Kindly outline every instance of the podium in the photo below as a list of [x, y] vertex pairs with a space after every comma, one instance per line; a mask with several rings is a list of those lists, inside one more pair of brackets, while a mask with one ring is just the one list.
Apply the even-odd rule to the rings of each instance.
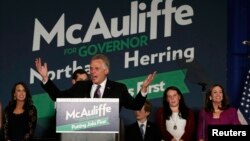
[[[64, 133], [68, 136], [72, 136], [71, 140], [76, 136], [82, 136], [78, 137], [81, 141], [85, 141], [100, 140], [105, 141], [105, 139], [108, 141], [119, 141], [120, 118], [119, 117], [119, 98], [57, 98], [56, 103], [56, 133]], [[63, 137], [62, 135], [62, 140], [64, 140]]]

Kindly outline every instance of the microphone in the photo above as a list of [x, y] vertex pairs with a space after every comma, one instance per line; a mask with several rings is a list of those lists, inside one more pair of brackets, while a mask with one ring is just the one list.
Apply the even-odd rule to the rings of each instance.
[[249, 46], [250, 46], [250, 41], [245, 40], [245, 41], [242, 42], [242, 44]]

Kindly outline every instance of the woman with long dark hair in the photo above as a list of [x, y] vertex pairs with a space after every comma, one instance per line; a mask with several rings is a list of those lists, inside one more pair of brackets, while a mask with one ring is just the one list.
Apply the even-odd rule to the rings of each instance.
[[197, 130], [198, 141], [206, 141], [208, 140], [207, 131], [208, 125], [239, 125], [240, 123], [238, 118], [237, 111], [235, 108], [230, 106], [229, 101], [229, 100], [222, 85], [218, 84], [213, 84], [208, 90], [206, 94], [204, 108], [200, 110], [198, 124], [198, 132]]
[[192, 141], [193, 139], [194, 132], [195, 128], [195, 124], [194, 113], [191, 109], [189, 109], [185, 103], [183, 95], [180, 90], [176, 87], [175, 86], [171, 86], [167, 88], [166, 88], [163, 94], [163, 107], [159, 108], [156, 113], [156, 122], [159, 127], [161, 131], [162, 136], [163, 136], [165, 141]]
[[6, 141], [28, 141], [32, 140], [34, 133], [37, 121], [37, 110], [35, 106], [33, 104], [30, 92], [27, 86], [24, 82], [17, 82], [13, 87], [11, 93], [11, 99], [8, 104], [4, 111], [4, 137]]

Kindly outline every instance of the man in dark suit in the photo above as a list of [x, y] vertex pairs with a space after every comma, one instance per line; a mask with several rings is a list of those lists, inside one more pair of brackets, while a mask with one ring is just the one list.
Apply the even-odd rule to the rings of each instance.
[[100, 98], [119, 98], [119, 104], [120, 104], [119, 108], [124, 107], [128, 109], [135, 110], [140, 110], [142, 107], [146, 99], [147, 91], [148, 86], [152, 81], [156, 72], [149, 74], [147, 78], [144, 81], [141, 87], [140, 91], [135, 98], [130, 95], [127, 88], [125, 84], [119, 83], [108, 79], [109, 69], [110, 64], [108, 59], [105, 55], [101, 54], [97, 54], [91, 58], [90, 65], [90, 72], [91, 80], [85, 81], [79, 81], [75, 83], [72, 87], [66, 90], [62, 91], [58, 89], [54, 83], [50, 80], [48, 76], [48, 72], [47, 63], [42, 64], [41, 58], [37, 58], [35, 61], [36, 68], [39, 73], [42, 77], [42, 88], [49, 94], [52, 99], [61, 98], [92, 98], [98, 85], [100, 85]]
[[[120, 104], [119, 108], [124, 107], [129, 109], [136, 110], [141, 109], [146, 99], [148, 85], [152, 82], [156, 72], [149, 74], [147, 78], [144, 81], [141, 87], [140, 91], [134, 99], [130, 94], [127, 89], [126, 85], [108, 79], [109, 70], [110, 63], [109, 65], [109, 60], [105, 55], [101, 54], [97, 54], [91, 58], [90, 65], [90, 74], [91, 80], [85, 81], [78, 81], [70, 88], [66, 90], [62, 91], [58, 89], [54, 83], [50, 80], [48, 76], [48, 72], [47, 63], [42, 64], [41, 58], [37, 58], [35, 61], [36, 68], [42, 77], [42, 88], [50, 95], [51, 99], [62, 98], [92, 98], [94, 97], [97, 86], [100, 85], [100, 98], [119, 98], [119, 104]], [[110, 140], [107, 136], [107, 140], [111, 141]], [[100, 138], [103, 140], [104, 141], [104, 138]], [[97, 137], [96, 134], [94, 137]], [[93, 139], [92, 135], [91, 139]], [[100, 140], [98, 139], [96, 138], [96, 140]]]
[[160, 133], [160, 131], [156, 125], [156, 124], [148, 120], [149, 117], [151, 112], [152, 106], [150, 102], [148, 101], [147, 100], [141, 110], [139, 110], [135, 111], [135, 116], [137, 121], [125, 127], [125, 141], [161, 141], [162, 137]]

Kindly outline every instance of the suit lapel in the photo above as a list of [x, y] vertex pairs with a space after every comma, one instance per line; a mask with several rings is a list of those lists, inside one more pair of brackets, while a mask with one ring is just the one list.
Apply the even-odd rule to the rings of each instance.
[[103, 98], [107, 98], [110, 97], [112, 85], [112, 82], [109, 80], [107, 80], [106, 84], [103, 95]]
[[136, 122], [133, 124], [134, 128], [133, 126], [134, 132], [134, 136], [135, 134], [136, 138], [138, 138], [139, 141], [143, 141], [143, 139], [141, 133], [140, 128], [137, 122]]
[[[140, 128], [137, 122], [135, 124], [134, 122], [134, 127], [136, 128], [133, 128], [137, 130], [135, 131], [139, 139], [138, 140], [140, 141], [145, 141], [146, 139], [147, 128], [146, 131], [144, 134], [144, 140], [143, 140], [142, 135], [140, 129]], [[146, 127], [147, 127], [147, 126], [146, 125]]]
[[150, 128], [151, 126], [150, 121], [147, 121], [146, 130], [144, 139], [145, 141], [148, 135], [147, 133], [150, 132]]
[[93, 84], [92, 81], [88, 81], [87, 85], [86, 89], [87, 87], [87, 93], [86, 91], [87, 95], [87, 98], [91, 98], [90, 93], [91, 93], [91, 89]]

